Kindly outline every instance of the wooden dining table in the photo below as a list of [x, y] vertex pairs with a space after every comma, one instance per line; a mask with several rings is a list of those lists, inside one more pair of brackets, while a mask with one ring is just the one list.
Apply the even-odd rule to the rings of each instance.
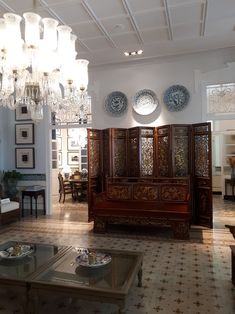
[[[83, 179], [79, 178], [80, 179], [73, 178], [69, 178], [68, 181], [71, 185], [73, 192], [73, 196], [75, 199], [77, 195], [78, 201], [86, 200], [87, 198], [88, 181], [87, 179]], [[78, 193], [80, 189], [81, 195], [78, 194]]]

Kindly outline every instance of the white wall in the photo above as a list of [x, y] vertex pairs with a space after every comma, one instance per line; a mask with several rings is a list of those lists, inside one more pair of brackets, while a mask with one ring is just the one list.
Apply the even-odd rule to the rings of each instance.
[[[230, 48], [210, 52], [206, 52], [173, 57], [168, 57], [140, 63], [126, 64], [98, 67], [90, 69], [90, 74], [89, 91], [92, 97], [93, 124], [93, 128], [121, 127], [130, 127], [138, 125], [149, 125], [156, 126], [165, 124], [180, 123], [195, 123], [204, 121], [202, 114], [202, 100], [201, 89], [196, 85], [198, 84], [196, 74], [198, 72], [202, 73], [217, 70], [225, 67], [226, 62], [232, 62], [235, 58], [235, 48]], [[163, 93], [169, 86], [175, 84], [183, 85], [190, 91], [190, 101], [188, 106], [183, 110], [179, 112], [169, 112], [163, 102]], [[141, 116], [135, 113], [132, 108], [132, 100], [135, 93], [144, 88], [151, 89], [156, 93], [160, 103], [159, 107], [155, 112], [148, 116]], [[128, 98], [128, 109], [127, 113], [120, 117], [113, 117], [106, 113], [104, 107], [105, 99], [109, 93], [114, 91], [120, 91], [125, 93]]]

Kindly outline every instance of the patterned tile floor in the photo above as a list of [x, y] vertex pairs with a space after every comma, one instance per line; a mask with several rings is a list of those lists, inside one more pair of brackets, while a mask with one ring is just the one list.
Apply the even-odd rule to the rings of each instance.
[[[144, 251], [143, 278], [143, 288], [138, 288], [134, 284], [126, 301], [125, 314], [150, 314], [154, 313], [167, 314], [203, 314], [207, 313], [216, 314], [235, 314], [235, 289], [231, 282], [231, 254], [229, 245], [235, 245], [235, 241], [229, 231], [224, 228], [224, 223], [233, 224], [235, 213], [235, 203], [221, 201], [221, 197], [214, 197], [215, 228], [211, 230], [205, 228], [191, 227], [191, 239], [187, 241], [181, 241], [173, 240], [170, 236], [168, 230], [163, 230], [149, 233], [145, 230], [140, 231], [124, 229], [120, 230], [114, 229], [111, 233], [104, 235], [93, 234], [92, 228], [94, 224], [86, 222], [87, 214], [85, 204], [79, 204], [79, 210], [73, 209], [78, 205], [68, 202], [64, 205], [57, 206], [52, 217], [39, 216], [38, 220], [30, 217], [1, 229], [0, 236], [0, 241], [4, 242], [10, 239], [46, 243], [119, 249], [123, 250]], [[72, 314], [76, 313], [87, 314], [112, 314], [117, 313], [117, 307], [113, 305], [77, 300], [72, 303], [55, 297], [43, 300], [40, 313]], [[0, 313], [23, 313], [18, 296], [0, 290]]]

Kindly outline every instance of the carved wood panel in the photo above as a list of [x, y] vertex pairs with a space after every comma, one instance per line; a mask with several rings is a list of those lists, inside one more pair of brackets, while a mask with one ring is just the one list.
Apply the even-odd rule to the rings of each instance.
[[192, 215], [193, 222], [211, 228], [213, 225], [212, 198], [212, 176], [211, 153], [211, 128], [210, 123], [203, 123], [199, 124], [192, 125], [193, 131], [193, 154], [192, 158], [193, 164], [193, 197], [194, 201], [193, 205], [193, 217]]
[[128, 130], [128, 165], [129, 169], [128, 170], [129, 174], [128, 175], [132, 177], [138, 177], [140, 174], [139, 152], [139, 128], [135, 127], [137, 128], [132, 128]]
[[156, 164], [157, 162], [156, 172], [157, 176], [161, 176], [166, 177], [171, 176], [171, 168], [172, 170], [171, 163], [171, 147], [170, 130], [170, 126], [166, 126], [162, 127], [158, 127], [156, 130], [157, 135], [156, 142]]
[[111, 142], [112, 148], [112, 176], [116, 177], [117, 176], [127, 176], [127, 130], [125, 129], [112, 129], [112, 144]]

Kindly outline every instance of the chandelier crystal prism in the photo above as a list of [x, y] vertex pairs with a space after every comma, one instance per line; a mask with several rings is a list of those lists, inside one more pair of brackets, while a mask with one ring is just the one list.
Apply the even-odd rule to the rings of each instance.
[[[27, 12], [23, 14], [23, 22], [21, 16], [13, 13], [5, 13], [0, 20], [0, 71], [1, 75], [0, 88], [0, 105], [13, 109], [22, 104], [26, 104], [31, 113], [32, 119], [38, 120], [42, 118], [43, 106], [48, 105], [51, 111], [55, 112], [61, 122], [73, 122], [86, 123], [91, 122], [91, 113], [90, 98], [87, 93], [88, 79], [88, 67], [89, 61], [82, 59], [76, 59], [77, 54], [76, 49], [76, 37], [69, 26], [63, 25], [59, 25], [58, 21], [52, 18], [41, 18], [38, 14], [31, 12]], [[20, 35], [24, 27], [24, 38]], [[71, 119], [72, 116], [74, 121], [66, 121], [66, 119]]]

